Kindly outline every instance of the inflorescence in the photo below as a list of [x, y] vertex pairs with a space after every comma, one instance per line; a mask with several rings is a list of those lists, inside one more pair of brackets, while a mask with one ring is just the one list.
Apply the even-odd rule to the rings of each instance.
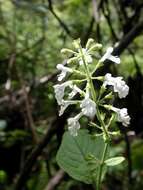
[[[61, 64], [57, 64], [57, 69], [61, 72], [58, 76], [58, 81], [61, 83], [54, 86], [55, 95], [57, 102], [60, 107], [59, 114], [61, 116], [67, 108], [68, 106], [72, 105], [76, 105], [81, 110], [78, 114], [72, 117], [67, 120], [69, 130], [72, 136], [78, 136], [78, 131], [80, 128], [80, 123], [79, 121], [82, 116], [87, 116], [91, 121], [96, 116], [100, 122], [101, 113], [103, 109], [107, 110], [111, 112], [111, 118], [108, 121], [107, 127], [110, 122], [111, 124], [112, 116], [116, 115], [117, 121], [122, 123], [124, 126], [128, 126], [130, 123], [130, 116], [129, 116], [126, 108], [119, 109], [110, 104], [109, 100], [113, 99], [115, 93], [120, 99], [126, 97], [129, 92], [129, 88], [125, 82], [122, 77], [113, 77], [109, 72], [104, 76], [100, 76], [94, 77], [96, 70], [100, 68], [106, 60], [110, 60], [116, 64], [120, 64], [120, 58], [116, 56], [112, 55], [113, 49], [112, 47], [109, 47], [101, 58], [97, 59], [96, 55], [102, 47], [102, 44], [95, 43], [93, 39], [89, 39], [84, 49], [82, 46], [79, 39], [73, 41], [74, 50], [68, 49], [62, 49], [61, 53], [65, 54], [69, 57], [65, 65]], [[95, 89], [94, 81], [99, 80], [101, 84], [100, 90]], [[68, 75], [72, 75], [75, 78], [67, 81]], [[93, 65], [91, 64], [95, 64], [95, 68]], [[102, 108], [100, 113], [100, 107]], [[102, 119], [105, 120], [105, 117]]]

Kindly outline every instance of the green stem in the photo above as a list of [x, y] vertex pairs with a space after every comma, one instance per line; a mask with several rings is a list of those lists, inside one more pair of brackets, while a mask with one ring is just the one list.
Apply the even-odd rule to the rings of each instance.
[[96, 102], [96, 94], [94, 88], [94, 87], [91, 76], [90, 75], [90, 71], [89, 70], [86, 62], [84, 56], [81, 45], [80, 47], [80, 51], [82, 58], [86, 73], [87, 77], [87, 80], [91, 89], [91, 92], [93, 100]]
[[97, 113], [97, 117], [102, 127], [103, 131], [105, 135], [106, 140], [107, 142], [110, 138], [110, 137], [107, 130], [104, 122], [101, 117], [101, 116], [98, 106], [96, 107]]
[[[101, 125], [103, 132], [105, 136], [105, 144], [101, 160], [101, 164], [100, 164], [97, 176], [97, 180], [96, 185], [97, 190], [101, 189], [100, 188], [100, 186], [102, 175], [103, 167], [107, 152], [109, 140], [110, 138], [108, 132], [106, 128], [106, 126], [104, 122], [101, 117], [101, 115], [97, 104], [96, 109], [97, 109], [97, 113], [96, 114], [99, 121]], [[96, 95], [93, 83], [92, 78], [89, 71], [86, 61], [84, 57], [84, 55], [82, 51], [82, 47], [80, 47], [80, 51], [84, 65], [87, 77], [87, 81], [91, 89], [91, 93], [92, 97], [96, 104]]]
[[[93, 83], [92, 78], [89, 71], [86, 61], [84, 57], [84, 55], [82, 51], [82, 47], [80, 47], [80, 51], [84, 65], [86, 72], [89, 85], [91, 89], [91, 93], [92, 97], [96, 104], [96, 95]], [[96, 106], [97, 112], [97, 117], [102, 127], [104, 133], [106, 137], [106, 139], [109, 139], [108, 130], [107, 132], [105, 124], [101, 117], [100, 111], [99, 110], [98, 105]]]
[[102, 156], [101, 163], [99, 167], [99, 171], [97, 177], [96, 189], [99, 190], [100, 190], [100, 186], [101, 182], [102, 174], [104, 163], [106, 156], [108, 148], [108, 142], [106, 142], [104, 148], [104, 150]]

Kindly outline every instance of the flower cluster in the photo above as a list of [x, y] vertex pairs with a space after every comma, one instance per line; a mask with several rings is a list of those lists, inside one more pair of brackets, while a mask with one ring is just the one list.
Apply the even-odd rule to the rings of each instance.
[[[96, 104], [90, 97], [89, 90], [88, 90], [85, 92], [81, 90], [78, 86], [71, 81], [68, 81], [61, 84], [58, 84], [54, 86], [55, 94], [55, 96], [57, 100], [57, 102], [60, 107], [59, 116], [61, 116], [69, 105], [80, 104], [81, 112], [81, 113], [74, 117], [68, 119], [68, 125], [69, 130], [73, 136], [76, 136], [77, 134], [77, 130], [80, 128], [79, 119], [84, 115], [90, 118], [92, 118], [95, 116], [96, 112]], [[71, 90], [71, 92], [69, 94], [67, 99], [65, 101], [64, 98], [65, 92], [65, 88], [70, 88]], [[77, 93], [78, 95], [78, 93], [84, 97], [82, 100], [72, 100]]]
[[[122, 77], [113, 77], [109, 72], [105, 76], [95, 77], [93, 76], [94, 72], [101, 67], [104, 61], [109, 60], [117, 64], [120, 64], [120, 58], [116, 56], [112, 55], [113, 49], [112, 47], [109, 47], [105, 53], [100, 59], [95, 61], [95, 67], [94, 71], [92, 65], [95, 52], [102, 48], [102, 44], [95, 43], [93, 39], [89, 39], [87, 43], [85, 48], [82, 48], [80, 40], [74, 40], [73, 45], [75, 50], [66, 49], [62, 49], [61, 52], [68, 55], [70, 57], [65, 65], [59, 64], [57, 65], [57, 69], [61, 72], [58, 76], [58, 79], [61, 83], [54, 86], [55, 95], [57, 102], [60, 107], [59, 115], [61, 116], [69, 105], [78, 105], [80, 112], [76, 116], [69, 118], [67, 122], [68, 124], [68, 128], [72, 136], [77, 136], [78, 132], [80, 128], [80, 123], [79, 121], [82, 116], [87, 116], [91, 121], [96, 116], [99, 121], [101, 121], [100, 110], [100, 106], [106, 107], [107, 109], [112, 111], [117, 114], [117, 120], [123, 124], [124, 126], [128, 126], [130, 122], [130, 118], [127, 112], [126, 108], [119, 109], [114, 107], [110, 105], [104, 105], [102, 100], [109, 95], [106, 89], [108, 86], [112, 86], [113, 91], [118, 94], [119, 98], [125, 98], [129, 92], [129, 88], [125, 82]], [[104, 98], [100, 93], [96, 94], [96, 90], [94, 86], [94, 80], [101, 80], [103, 83], [101, 88], [103, 89], [104, 93], [101, 94], [106, 94]], [[69, 80], [62, 82], [61, 81], [65, 80], [68, 74], [72, 74], [74, 73], [77, 79]], [[74, 62], [76, 64], [70, 64]], [[90, 65], [92, 67], [90, 70]], [[85, 87], [83, 90], [83, 85]], [[101, 124], [105, 123], [103, 121]], [[80, 84], [84, 83], [84, 85]]]

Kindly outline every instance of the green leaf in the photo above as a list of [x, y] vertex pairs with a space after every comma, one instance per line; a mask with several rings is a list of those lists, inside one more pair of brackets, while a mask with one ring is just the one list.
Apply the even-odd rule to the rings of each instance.
[[105, 163], [107, 166], [113, 166], [117, 165], [121, 163], [125, 160], [125, 158], [120, 156], [121, 157], [117, 157], [111, 158], [106, 160]]
[[[99, 166], [98, 160], [101, 160], [101, 158], [104, 146], [104, 142], [102, 137], [98, 137], [94, 138], [88, 133], [88, 130], [79, 130], [78, 134], [79, 135], [75, 137], [71, 136], [69, 132], [65, 132], [64, 136], [63, 137], [62, 143], [57, 154], [57, 161], [60, 167], [65, 171], [72, 177], [77, 180], [81, 181], [88, 184], [92, 184], [95, 179], [96, 175], [96, 172]], [[92, 158], [88, 160], [89, 155], [93, 155], [89, 157]], [[93, 163], [92, 165], [91, 159], [93, 158]]]

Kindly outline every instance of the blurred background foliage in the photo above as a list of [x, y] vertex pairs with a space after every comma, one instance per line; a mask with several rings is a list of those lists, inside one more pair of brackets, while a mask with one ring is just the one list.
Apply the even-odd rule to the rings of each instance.
[[[84, 45], [89, 37], [94, 38], [96, 42], [102, 43], [104, 47], [102, 54], [108, 46], [115, 46], [115, 54], [120, 55], [122, 62], [120, 65], [116, 66], [109, 63], [105, 67], [105, 71], [100, 72], [110, 72], [124, 76], [130, 88], [130, 93], [127, 98], [122, 104], [127, 107], [131, 116], [131, 125], [127, 130], [116, 124], [122, 133], [122, 137], [113, 140], [113, 155], [120, 153], [124, 154], [126, 158], [126, 162], [114, 170], [110, 169], [104, 181], [103, 189], [126, 190], [138, 190], [143, 188], [143, 87], [143, 2], [140, 0], [116, 0], [112, 1], [108, 0], [0, 0], [0, 190], [50, 190], [54, 189], [61, 190], [83, 190], [93, 189], [91, 185], [86, 185], [72, 179], [57, 166], [55, 157], [60, 144], [63, 133], [66, 126], [66, 118], [73, 110], [68, 111], [59, 119], [57, 112], [58, 108], [54, 97], [53, 86], [56, 82], [56, 64], [64, 62], [64, 57], [61, 56], [60, 51], [62, 47], [71, 47], [72, 40], [80, 37]], [[121, 101], [117, 100], [117, 104], [121, 105]]]

